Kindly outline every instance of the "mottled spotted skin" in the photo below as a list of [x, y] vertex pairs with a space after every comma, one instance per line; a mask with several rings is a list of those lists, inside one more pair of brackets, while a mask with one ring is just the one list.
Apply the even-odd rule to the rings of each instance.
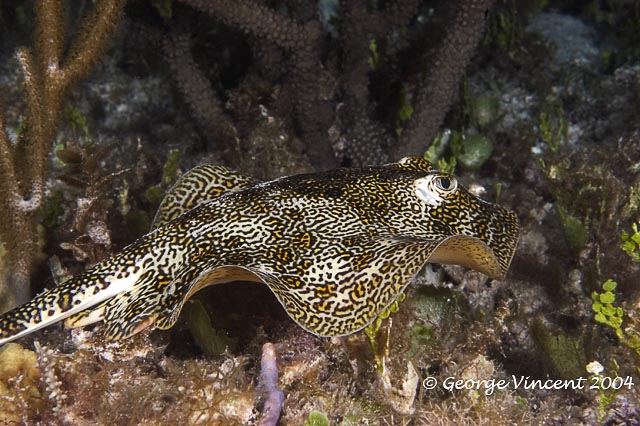
[[157, 228], [175, 219], [189, 210], [204, 204], [226, 193], [236, 192], [259, 183], [259, 181], [250, 177], [243, 176], [223, 166], [211, 165], [204, 165], [193, 169], [183, 175], [167, 193], [153, 221], [153, 228]]
[[0, 344], [67, 317], [66, 325], [73, 327], [101, 320], [105, 322], [107, 336], [115, 339], [129, 336], [150, 325], [166, 330], [174, 324], [183, 305], [193, 293], [207, 285], [236, 280], [260, 281], [267, 284], [292, 318], [305, 329], [320, 336], [346, 335], [361, 330], [396, 298], [426, 262], [453, 263], [470, 267], [497, 279], [504, 278], [516, 246], [519, 229], [514, 212], [478, 199], [457, 183], [454, 177], [433, 169], [430, 163], [420, 158], [409, 157], [389, 165], [292, 176], [260, 183], [219, 166], [202, 166], [185, 175], [167, 195], [156, 218], [155, 229], [116, 255], [0, 317]]

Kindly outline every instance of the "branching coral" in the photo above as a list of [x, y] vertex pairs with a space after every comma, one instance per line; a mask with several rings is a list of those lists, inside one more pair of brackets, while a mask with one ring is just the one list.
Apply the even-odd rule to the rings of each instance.
[[455, 16], [451, 25], [455, 30], [447, 32], [444, 40], [434, 56], [427, 75], [420, 82], [415, 96], [414, 113], [402, 137], [401, 142], [398, 146], [396, 157], [401, 156], [405, 153], [413, 153], [418, 152], [434, 139], [448, 109], [457, 93], [458, 86], [466, 66], [482, 36], [485, 25], [486, 14], [495, 0], [466, 0], [457, 2]]
[[266, 41], [266, 46], [262, 40], [257, 50], [267, 48], [272, 44], [287, 52], [288, 84], [295, 95], [293, 102], [295, 115], [294, 124], [300, 132], [302, 139], [306, 141], [309, 157], [318, 167], [330, 167], [335, 165], [335, 158], [327, 139], [327, 132], [333, 121], [333, 115], [331, 101], [333, 96], [323, 96], [326, 86], [324, 81], [318, 78], [318, 71], [322, 72], [320, 42], [323, 35], [320, 23], [316, 18], [305, 21], [299, 21], [285, 16], [263, 5], [249, 0], [233, 1], [215, 1], [185, 0], [183, 1], [198, 10], [205, 12], [228, 25], [240, 29]]
[[369, 62], [371, 41], [385, 36], [394, 29], [406, 27], [415, 15], [421, 2], [413, 0], [402, 2], [388, 2], [383, 10], [370, 10], [365, 1], [353, 1], [345, 4], [343, 31], [344, 42], [342, 87], [345, 93], [345, 104], [341, 116], [347, 139], [346, 154], [355, 166], [385, 162], [389, 159], [388, 150], [394, 140], [383, 126], [372, 118], [372, 110], [373, 100], [370, 95], [368, 77], [371, 69]]
[[[307, 156], [317, 169], [331, 168], [342, 162], [356, 166], [379, 163], [410, 154], [421, 154], [434, 138], [451, 103], [455, 100], [459, 82], [483, 32], [486, 14], [494, 0], [459, 0], [453, 3], [454, 14], [437, 48], [426, 31], [414, 28], [416, 18], [429, 19], [421, 11], [421, 7], [434, 5], [440, 15], [444, 3], [415, 0], [406, 1], [392, 0], [377, 4], [361, 0], [342, 2], [331, 13], [335, 19], [330, 23], [323, 23], [317, 10], [329, 5], [312, 0], [272, 2], [268, 5], [254, 0], [226, 1], [181, 0], [187, 5], [231, 30], [247, 34], [245, 38], [234, 37], [248, 44], [253, 56], [252, 76], [261, 75], [273, 86], [280, 117], [287, 117], [292, 134], [304, 141]], [[215, 141], [217, 150], [227, 152], [231, 144], [220, 130], [234, 127], [238, 147], [243, 145], [242, 136], [251, 132], [236, 121], [230, 121], [222, 107], [221, 94], [213, 90], [194, 60], [184, 34], [175, 36], [175, 22], [180, 19], [174, 15], [169, 25], [173, 33], [165, 34], [164, 49], [172, 74], [191, 109], [196, 122], [223, 123], [209, 132], [206, 139]], [[415, 111], [401, 137], [396, 136], [393, 110], [398, 108], [398, 87], [416, 87], [413, 95]], [[377, 67], [372, 67], [370, 46], [378, 41], [381, 47], [377, 55]], [[406, 56], [415, 56], [418, 60], [408, 66]], [[426, 73], [422, 71], [427, 64], [431, 65]]]
[[195, 121], [204, 133], [216, 140], [228, 157], [234, 158], [237, 144], [236, 128], [224, 113], [221, 103], [200, 67], [195, 61], [191, 53], [191, 44], [189, 34], [184, 32], [174, 31], [172, 35], [159, 41], [164, 52], [164, 56], [183, 95], [189, 106]]
[[36, 212], [43, 204], [49, 157], [63, 109], [66, 96], [78, 81], [86, 76], [97, 61], [111, 37], [119, 20], [125, 0], [98, 1], [83, 22], [67, 50], [66, 45], [67, 29], [65, 24], [63, 2], [56, 0], [43, 0], [34, 3], [36, 17], [33, 49], [19, 49], [16, 55], [21, 68], [26, 98], [25, 131], [12, 142], [0, 115], [0, 179], [3, 183], [0, 187], [0, 215], [4, 218], [0, 223], [0, 239], [6, 246], [6, 269], [0, 283], [0, 298], [3, 302], [2, 310], [27, 301], [30, 295], [29, 282], [34, 260], [39, 252]]

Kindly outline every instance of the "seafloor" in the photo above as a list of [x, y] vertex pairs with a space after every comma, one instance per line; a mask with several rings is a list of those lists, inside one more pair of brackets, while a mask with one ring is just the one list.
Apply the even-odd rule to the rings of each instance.
[[[285, 395], [279, 425], [361, 425], [640, 424], [640, 235], [632, 226], [640, 221], [640, 9], [632, 2], [545, 2], [528, 9], [519, 2], [503, 1], [496, 6], [489, 29], [495, 39], [484, 39], [460, 86], [460, 93], [441, 129], [451, 137], [431, 158], [448, 168], [456, 157], [455, 175], [484, 198], [515, 209], [523, 229], [507, 279], [499, 282], [460, 267], [429, 265], [413, 280], [397, 310], [381, 323], [374, 346], [364, 332], [341, 338], [317, 338], [295, 325], [265, 285], [237, 282], [206, 288], [195, 297], [172, 330], [144, 332], [122, 342], [104, 341], [100, 325], [70, 331], [57, 324], [0, 348], [0, 424], [69, 425], [260, 424], [267, 393], [260, 384], [262, 344], [275, 344], [280, 387]], [[33, 280], [35, 292], [54, 285], [51, 276], [73, 274], [125, 246], [146, 232], [162, 194], [183, 171], [205, 162], [226, 164], [263, 180], [317, 169], [305, 154], [305, 142], [296, 139], [296, 126], [284, 120], [294, 103], [271, 76], [258, 73], [237, 28], [206, 28], [193, 10], [180, 18], [193, 20], [192, 44], [205, 68], [209, 61], [222, 64], [204, 72], [214, 92], [221, 94], [223, 111], [234, 121], [242, 146], [230, 154], [216, 145], [216, 140], [199, 121], [151, 42], [147, 47], [133, 36], [132, 22], [122, 24], [115, 41], [88, 79], [72, 90], [55, 144], [58, 155], [52, 154], [46, 205], [41, 214], [41, 265]], [[30, 43], [29, 2], [3, 7], [0, 88], [5, 125], [10, 135], [18, 134], [24, 103], [15, 48]], [[425, 2], [417, 20], [427, 26], [439, 2]], [[333, 146], [344, 164], [349, 164], [344, 137], [335, 137]], [[376, 46], [371, 46], [371, 74], [376, 73]], [[383, 110], [379, 120], [403, 128]], [[26, 15], [22, 24], [9, 24], [6, 17]], [[390, 102], [388, 94], [379, 94], [377, 103]], [[68, 12], [71, 23], [84, 11]], [[81, 209], [90, 202], [91, 213]]]

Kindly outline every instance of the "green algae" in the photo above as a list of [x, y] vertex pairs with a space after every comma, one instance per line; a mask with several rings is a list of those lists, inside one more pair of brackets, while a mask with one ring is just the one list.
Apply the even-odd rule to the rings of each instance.
[[309, 416], [305, 422], [304, 426], [329, 426], [329, 420], [327, 416], [323, 413], [317, 410], [312, 410]]
[[572, 379], [582, 377], [586, 363], [585, 344], [583, 335], [574, 336], [560, 329], [556, 329], [544, 320], [540, 319], [533, 324], [532, 329], [533, 335], [536, 341], [546, 356], [552, 370], [561, 377], [565, 379]]
[[227, 350], [233, 351], [237, 343], [237, 339], [229, 338], [224, 330], [215, 329], [212, 324], [209, 314], [200, 301], [196, 299], [191, 299], [185, 307], [187, 322], [192, 335], [197, 345], [206, 355], [213, 356], [219, 356]]

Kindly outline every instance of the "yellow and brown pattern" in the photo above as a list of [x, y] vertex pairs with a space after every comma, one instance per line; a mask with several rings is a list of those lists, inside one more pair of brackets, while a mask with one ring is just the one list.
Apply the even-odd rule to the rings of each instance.
[[500, 280], [506, 274], [518, 240], [519, 226], [513, 211], [480, 200], [457, 183], [455, 177], [435, 170], [429, 162], [417, 157], [408, 157], [399, 162], [381, 166], [339, 170], [280, 178], [269, 182], [258, 182], [220, 166], [201, 166], [189, 172], [169, 191], [157, 214], [153, 230], [117, 254], [58, 286], [42, 293], [28, 303], [0, 316], [0, 345], [67, 317], [66, 326], [75, 327], [103, 320], [108, 338], [117, 339], [127, 337], [151, 325], [165, 330], [174, 324], [183, 305], [193, 293], [208, 285], [237, 280], [259, 281], [268, 285], [292, 319], [305, 329], [319, 336], [347, 335], [362, 329], [395, 300], [426, 262], [461, 264]]

